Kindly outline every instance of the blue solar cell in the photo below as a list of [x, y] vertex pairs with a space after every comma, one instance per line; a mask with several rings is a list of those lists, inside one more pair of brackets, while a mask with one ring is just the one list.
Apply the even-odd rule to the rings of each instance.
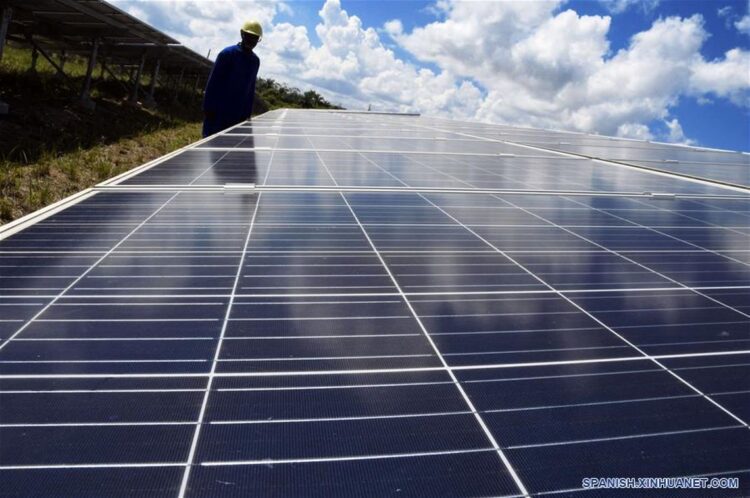
[[[731, 476], [741, 476], [746, 466], [746, 456], [750, 448], [750, 431], [743, 427], [697, 432], [566, 445], [537, 447], [509, 450], [510, 457], [517, 463], [517, 470], [532, 492], [540, 493], [548, 491], [581, 489], [583, 478], [602, 477], [665, 477], [692, 476], [718, 473]], [[739, 494], [746, 494], [747, 484], [741, 484]]]
[[582, 294], [571, 296], [574, 301], [586, 309], [594, 316], [649, 354], [671, 354], [716, 351], [734, 351], [745, 348], [750, 341], [750, 318], [726, 305], [711, 300], [693, 291], [670, 291], [641, 292], [636, 296], [618, 293]]
[[509, 372], [493, 369], [460, 372], [459, 377], [464, 388], [480, 411], [507, 410], [516, 409], [527, 410], [580, 405], [592, 405], [648, 399], [694, 396], [695, 392], [662, 369], [653, 369], [654, 365], [647, 361], [624, 363], [612, 370], [607, 366], [602, 367], [585, 365], [576, 368], [565, 366], [559, 368], [559, 373], [550, 374], [538, 369], [528, 369], [521, 374], [513, 369]]
[[200, 409], [203, 397], [202, 390], [198, 389], [191, 392], [98, 392], [94, 391], [73, 393], [60, 392], [42, 393], [3, 393], [3, 402], [0, 408], [0, 424], [55, 424], [114, 423], [163, 422], [189, 422], [195, 419]]
[[3, 441], [0, 451], [0, 466], [36, 465], [40, 466], [109, 463], [113, 464], [136, 463], [167, 463], [184, 461], [189, 450], [193, 429], [191, 425], [126, 425], [122, 426], [44, 426], [0, 427], [0, 437]]
[[679, 287], [679, 285], [647, 268], [638, 265], [639, 258], [630, 256], [626, 259], [620, 255], [602, 250], [565, 254], [549, 253], [513, 253], [513, 259], [532, 273], [559, 290], [585, 290], [627, 288], [654, 288]]
[[444, 413], [468, 413], [465, 402], [452, 382], [430, 384], [409, 384], [385, 386], [381, 385], [349, 386], [290, 389], [285, 390], [243, 391], [239, 388], [214, 391], [211, 396], [212, 402], [206, 417], [210, 420], [278, 421], [300, 419], [421, 415]]
[[693, 358], [665, 359], [663, 363], [700, 390], [707, 394], [725, 394], [750, 392], [750, 357], [746, 353], [741, 355], [697, 357]]
[[[634, 165], [675, 157], [658, 167], [686, 173], [695, 169], [697, 155], [728, 165], [735, 156], [631, 141], [422, 118], [276, 111], [114, 181], [120, 192], [100, 191], [0, 240], [0, 478], [10, 494], [85, 496], [385, 496], [496, 496], [547, 493], [577, 494], [585, 477], [622, 476], [745, 475], [749, 411], [750, 205], [745, 192], [606, 162], [620, 154]], [[600, 162], [555, 153], [565, 140], [580, 150], [605, 150]], [[226, 183], [253, 183], [278, 190], [219, 192]], [[691, 198], [610, 195], [643, 192], [691, 194]], [[514, 190], [499, 196], [475, 191], [480, 188]], [[165, 192], [145, 191], [144, 186], [178, 185]]]
[[732, 425], [731, 418], [696, 394], [690, 397], [592, 405], [569, 406], [527, 410], [495, 411], [486, 414], [485, 419], [489, 426], [507, 448], [560, 445], [599, 439], [635, 437], [668, 432], [707, 429]]
[[400, 454], [493, 449], [472, 414], [434, 415], [397, 418], [382, 418], [330, 421], [302, 421], [291, 423], [244, 423], [210, 424], [204, 428], [205, 438], [198, 448], [198, 460], [204, 463], [220, 461], [253, 461], [316, 458], [341, 458], [363, 456], [383, 456]]
[[271, 493], [281, 496], [340, 497], [363, 496], [380, 497], [389, 495], [446, 497], [465, 496], [494, 496], [515, 495], [517, 491], [512, 479], [503, 469], [502, 462], [495, 451], [481, 451], [469, 453], [358, 461], [310, 462], [301, 464], [199, 467], [195, 469], [187, 496], [217, 495], [237, 497], [260, 494]]
[[146, 496], [153, 497], [173, 497], [178, 492], [183, 472], [182, 467], [128, 468], [115, 468], [100, 469], [80, 468], [0, 470], [0, 479], [3, 483], [3, 492], [11, 496], [43, 496], [53, 494], [85, 498]]

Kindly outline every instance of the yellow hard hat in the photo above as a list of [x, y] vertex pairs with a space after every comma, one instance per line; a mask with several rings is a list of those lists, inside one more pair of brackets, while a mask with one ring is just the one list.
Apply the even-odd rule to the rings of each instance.
[[258, 21], [252, 20], [253, 21], [248, 21], [243, 24], [241, 31], [247, 33], [255, 35], [262, 39], [263, 31], [261, 25]]

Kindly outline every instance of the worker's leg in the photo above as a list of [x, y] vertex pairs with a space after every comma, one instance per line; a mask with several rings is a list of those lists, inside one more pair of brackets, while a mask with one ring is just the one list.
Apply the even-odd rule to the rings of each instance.
[[204, 138], [214, 134], [222, 130], [221, 124], [215, 119], [210, 119], [206, 118], [203, 123], [202, 134]]

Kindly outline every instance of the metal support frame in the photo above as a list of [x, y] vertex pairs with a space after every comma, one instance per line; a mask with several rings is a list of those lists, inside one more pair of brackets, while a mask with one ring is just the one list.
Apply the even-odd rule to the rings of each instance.
[[0, 60], [2, 60], [3, 53], [8, 31], [8, 29], [12, 16], [13, 11], [11, 7], [7, 6], [7, 7], [2, 8], [2, 19], [0, 19]]
[[39, 54], [39, 51], [36, 45], [32, 43], [32, 48], [31, 61], [30, 66], [27, 72], [33, 74], [37, 73], [37, 66]]
[[194, 185], [190, 184], [138, 185], [106, 184], [102, 183], [92, 187], [95, 191], [126, 192], [245, 192], [251, 193], [264, 192], [323, 192], [346, 193], [400, 193], [482, 195], [502, 195], [588, 197], [609, 197], [642, 198], [674, 201], [680, 199], [729, 199], [746, 200], [748, 196], [736, 195], [682, 194], [656, 192], [622, 191], [555, 190], [510, 189], [437, 187], [327, 186], [262, 185], [251, 183], [228, 183], [221, 185]]
[[135, 79], [133, 83], [131, 95], [129, 101], [133, 103], [137, 102], [140, 83], [141, 78], [145, 63], [146, 58], [146, 54], [144, 52], [141, 57], [140, 62], [137, 68], [135, 75]]
[[173, 102], [177, 102], [179, 94], [182, 89], [182, 85], [185, 71], [184, 67], [183, 67], [180, 72], [174, 89], [174, 93]]
[[191, 93], [190, 98], [191, 101], [195, 100], [199, 83], [200, 81], [200, 75], [197, 75], [194, 82]]
[[111, 69], [109, 65], [106, 65], [106, 61], [103, 61], [102, 70], [109, 74], [112, 78], [115, 81], [124, 89], [126, 93], [130, 91], [130, 89], [128, 85], [122, 81], [122, 79]]
[[[7, 37], [8, 29], [12, 15], [12, 8], [8, 6], [2, 8], [2, 17], [0, 20], [0, 61], [2, 60], [3, 52]], [[0, 115], [5, 115], [9, 113], [9, 105], [1, 100], [0, 101]]]
[[81, 102], [88, 106], [93, 106], [93, 103], [90, 98], [89, 94], [90, 94], [92, 75], [96, 64], [99, 47], [99, 39], [95, 38], [93, 41], [92, 48], [89, 58], [87, 69], [80, 97]]
[[27, 41], [33, 46], [32, 59], [32, 66], [30, 71], [36, 71], [36, 59], [40, 53], [57, 72], [57, 76], [62, 76], [67, 78], [63, 70], [63, 65], [65, 60], [65, 56], [61, 54], [61, 62], [58, 66], [51, 54], [48, 54], [40, 45], [36, 43], [31, 35], [27, 35]]
[[[59, 68], [55, 68], [59, 71], [57, 72], [61, 75], [64, 75], [64, 67], [66, 63], [67, 59], [67, 52], [64, 48], [60, 53], [59, 58]], [[49, 58], [47, 59], [51, 62]], [[44, 55], [43, 51], [42, 54]]]
[[161, 63], [161, 59], [156, 59], [152, 70], [151, 79], [148, 97], [148, 100], [153, 103], [154, 101], [154, 96]]

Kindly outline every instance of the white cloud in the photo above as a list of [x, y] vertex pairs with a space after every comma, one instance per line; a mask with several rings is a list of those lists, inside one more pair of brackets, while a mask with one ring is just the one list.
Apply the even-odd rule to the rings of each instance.
[[747, 4], [745, 16], [740, 16], [739, 14], [735, 14], [734, 9], [729, 5], [722, 7], [717, 10], [717, 15], [725, 20], [725, 25], [729, 30], [733, 27], [743, 34], [750, 36], [750, 0], [749, 0]]
[[669, 120], [665, 120], [664, 123], [668, 130], [668, 134], [666, 137], [666, 141], [673, 143], [677, 143], [687, 145], [693, 145], [695, 142], [692, 140], [688, 139], [685, 135], [682, 127], [677, 118]]
[[[275, 16], [289, 7], [280, 2], [213, 2], [210, 16], [195, 10], [207, 6], [198, 2], [170, 2], [150, 3], [116, 0], [133, 14], [171, 33], [187, 45], [203, 53], [211, 47], [213, 55], [226, 46], [236, 43], [238, 30], [244, 18], [234, 15], [238, 12], [261, 19], [266, 36], [256, 49], [261, 59], [261, 76], [270, 77], [304, 89], [314, 88], [331, 101], [353, 108], [365, 108], [372, 103], [373, 109], [411, 111], [472, 118], [481, 101], [482, 93], [472, 82], [458, 80], [447, 71], [436, 72], [414, 66], [400, 59], [382, 43], [376, 29], [365, 27], [357, 16], [350, 16], [336, 0], [325, 1], [319, 13], [321, 21], [314, 30], [320, 44], [313, 42], [306, 26], [272, 22]], [[188, 24], [190, 35], [178, 34], [173, 30]], [[400, 22], [394, 20], [387, 24], [394, 33], [398, 32]], [[171, 15], [168, 22], [163, 18]]]
[[690, 86], [693, 93], [697, 95], [712, 94], [721, 97], [728, 98], [738, 105], [750, 106], [750, 52], [736, 48], [728, 51], [723, 59], [714, 61], [698, 60], [692, 67], [692, 72], [690, 80]]
[[[373, 109], [411, 111], [465, 117], [472, 117], [481, 100], [481, 92], [473, 83], [457, 80], [448, 70], [436, 74], [429, 69], [419, 68], [400, 59], [382, 43], [380, 36], [374, 28], [364, 26], [357, 16], [349, 15], [341, 6], [339, 0], [327, 0], [319, 12], [321, 22], [314, 28], [320, 43], [320, 47], [312, 47], [308, 40], [300, 54], [304, 53], [304, 61], [294, 68], [297, 81], [303, 84], [315, 86], [330, 95], [332, 99], [357, 108], [364, 108], [372, 103]], [[399, 21], [389, 21], [386, 29], [395, 35], [402, 27]], [[281, 39], [279, 45], [289, 45], [288, 41]], [[279, 70], [278, 76], [283, 79], [285, 74]]]
[[446, 18], [397, 37], [401, 45], [420, 59], [437, 63], [441, 68], [475, 80], [487, 89], [487, 95], [475, 116], [486, 121], [568, 129], [614, 135], [647, 137], [655, 134], [643, 126], [666, 119], [683, 95], [705, 100], [707, 94], [730, 99], [736, 103], [745, 103], [750, 84], [747, 73], [747, 52], [737, 49], [730, 51], [721, 60], [707, 61], [699, 53], [708, 36], [701, 16], [659, 19], [648, 30], [635, 34], [627, 47], [614, 54], [610, 53], [607, 35], [612, 21], [609, 16], [582, 16], [571, 10], [557, 11], [562, 4], [535, 2], [531, 3], [511, 2], [484, 5], [478, 9], [468, 8], [465, 2], [450, 1], [445, 7]]
[[622, 123], [617, 129], [616, 136], [627, 138], [632, 138], [642, 140], [651, 140], [654, 138], [648, 126], [640, 123]]
[[[341, 7], [340, 0], [326, 0], [318, 12], [320, 19], [313, 32], [304, 26], [274, 22], [278, 14], [291, 12], [288, 4], [274, 0], [160, 1], [112, 0], [131, 13], [159, 27], [201, 53], [218, 50], [237, 41], [237, 30], [246, 17], [256, 17], [263, 23], [266, 35], [257, 50], [261, 58], [261, 74], [303, 88], [314, 88], [330, 100], [354, 108], [408, 111], [529, 126], [567, 129], [649, 139], [654, 137], [687, 142], [679, 122], [669, 116], [681, 98], [690, 97], [702, 102], [727, 98], [737, 105], [750, 106], [750, 52], [736, 47], [717, 60], [706, 60], [700, 53], [708, 35], [701, 16], [660, 18], [648, 29], [633, 36], [627, 46], [613, 54], [608, 39], [612, 18], [608, 16], [584, 16], [566, 8], [566, 0], [477, 2], [440, 0], [430, 7], [437, 20], [407, 32], [400, 19], [391, 19], [381, 27], [370, 27]], [[399, 57], [386, 43], [396, 43], [420, 61], [432, 63], [436, 69], [428, 69]], [[611, 13], [634, 7], [633, 0], [614, 0], [607, 3]], [[639, 9], [654, 8], [656, 0], [637, 1]]]
[[642, 12], [647, 13], [653, 11], [657, 8], [661, 0], [600, 0], [610, 12], [614, 14], [619, 14], [633, 7], [640, 9]]
[[596, 71], [602, 64], [601, 56], [608, 51], [608, 43], [606, 37], [610, 22], [608, 17], [585, 16], [579, 17], [573, 10], [568, 10], [548, 20], [537, 28], [532, 34], [511, 47], [510, 54], [514, 81], [518, 81], [540, 93], [551, 96], [570, 83], [583, 80]]
[[387, 21], [384, 25], [384, 29], [390, 36], [395, 37], [401, 35], [403, 32], [403, 25], [401, 21], [397, 19]]
[[239, 31], [243, 22], [250, 19], [259, 20], [267, 33], [272, 27], [272, 21], [279, 12], [288, 11], [289, 6], [279, 0], [230, 0], [212, 1], [190, 0], [162, 0], [158, 1], [140, 0], [108, 0], [113, 4], [134, 16], [151, 24], [204, 56], [211, 50], [212, 58], [223, 48], [239, 41], [240, 36]]
[[444, 68], [450, 68], [453, 72], [483, 79], [488, 79], [499, 73], [508, 71], [512, 66], [510, 50], [514, 44], [530, 35], [549, 18], [553, 10], [557, 8], [559, 1], [508, 2], [464, 2], [452, 0], [444, 0], [439, 6], [445, 13], [446, 19], [416, 28], [410, 34], [402, 36], [397, 39], [404, 47], [422, 60], [433, 62]]
[[717, 15], [720, 17], [725, 18], [731, 16], [731, 15], [733, 11], [732, 7], [728, 5], [727, 5], [717, 9]]
[[734, 23], [735, 28], [742, 33], [750, 36], [750, 15], [746, 15]]

